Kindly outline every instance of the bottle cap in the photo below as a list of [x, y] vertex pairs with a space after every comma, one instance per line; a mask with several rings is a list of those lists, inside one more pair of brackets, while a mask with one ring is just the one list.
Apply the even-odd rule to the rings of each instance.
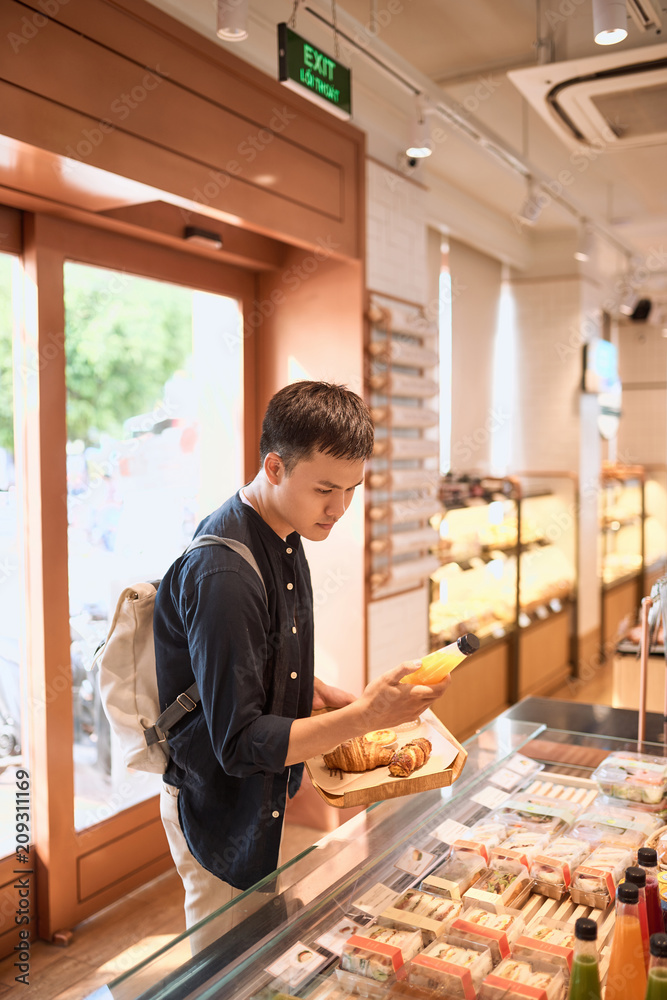
[[646, 884], [646, 872], [644, 868], [637, 866], [627, 867], [625, 871], [625, 881], [634, 884], [639, 888], [644, 888]]
[[654, 848], [642, 847], [638, 851], [638, 864], [645, 867], [657, 867], [657, 852]]
[[626, 882], [619, 884], [617, 891], [617, 898], [620, 903], [633, 904], [638, 904], [639, 894], [638, 886], [631, 882]]
[[656, 957], [667, 958], [667, 934], [663, 933], [657, 933], [650, 936], [650, 953]]
[[[596, 941], [598, 928], [596, 922], [590, 918], [580, 917], [575, 922], [575, 937], [580, 940], [585, 941]], [[667, 938], [667, 935], [661, 935], [663, 936]]]
[[480, 646], [480, 642], [476, 635], [468, 633], [457, 639], [457, 645], [460, 651], [466, 655], [468, 655], [478, 650]]

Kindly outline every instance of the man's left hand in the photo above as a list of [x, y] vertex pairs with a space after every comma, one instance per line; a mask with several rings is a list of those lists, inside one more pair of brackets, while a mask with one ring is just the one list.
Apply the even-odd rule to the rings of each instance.
[[341, 708], [349, 704], [355, 700], [355, 696], [336, 687], [328, 685], [315, 677], [314, 682], [313, 710], [319, 710], [325, 708]]

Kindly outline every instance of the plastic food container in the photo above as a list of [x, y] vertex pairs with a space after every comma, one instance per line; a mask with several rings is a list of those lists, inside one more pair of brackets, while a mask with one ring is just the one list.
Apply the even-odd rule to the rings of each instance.
[[512, 907], [516, 908], [520, 907], [530, 893], [533, 882], [526, 867], [514, 861], [498, 861], [493, 865], [484, 869], [478, 881], [464, 893], [463, 897], [465, 905], [477, 905], [481, 903], [483, 907], [492, 907], [495, 912], [500, 912], [500, 908]]
[[592, 809], [582, 815], [571, 832], [572, 837], [585, 840], [594, 845], [603, 844], [617, 845], [629, 849], [636, 849], [641, 846], [649, 835], [661, 827], [661, 820], [651, 814], [616, 805], [609, 805], [605, 800], [595, 803]]
[[334, 992], [330, 995], [324, 992], [321, 997], [317, 993], [313, 999], [308, 992], [308, 1000], [357, 1000], [361, 997], [371, 1000], [386, 1000], [387, 994], [387, 983], [377, 981], [336, 968], [334, 976], [330, 977], [330, 983], [337, 988], [338, 992]]
[[560, 1000], [565, 994], [565, 979], [562, 969], [539, 961], [524, 961], [513, 957], [503, 960], [500, 964], [482, 983], [479, 995], [482, 1000], [524, 1000], [528, 995], [534, 1000]]
[[452, 921], [459, 913], [462, 907], [462, 902], [446, 898], [417, 889], [409, 889], [390, 907], [381, 913], [377, 918], [380, 925], [407, 930], [419, 930], [426, 945], [439, 936], [447, 932]]
[[492, 968], [492, 957], [488, 948], [453, 935], [449, 935], [436, 942], [410, 962], [406, 969], [408, 982], [412, 985], [424, 987], [437, 991], [444, 991], [463, 996], [467, 1000], [475, 1000], [482, 981]]
[[491, 863], [495, 860], [515, 860], [529, 869], [533, 858], [537, 853], [541, 853], [548, 843], [549, 837], [543, 833], [530, 831], [523, 831], [513, 833], [499, 845], [491, 850]]
[[411, 958], [419, 952], [422, 947], [422, 937], [419, 931], [398, 930], [378, 925], [364, 928], [364, 934], [354, 934], [344, 944], [340, 963], [342, 970], [382, 982], [386, 982]]
[[548, 918], [544, 918], [534, 924], [515, 940], [512, 953], [515, 958], [528, 961], [540, 960], [559, 965], [569, 973], [571, 969], [574, 950], [574, 930], [573, 925]]
[[582, 864], [592, 850], [590, 843], [568, 836], [564, 836], [553, 841], [540, 853], [534, 856], [530, 868], [530, 873], [535, 881], [534, 889], [541, 894], [558, 899], [566, 894], [571, 882], [571, 874], [578, 865]]
[[503, 958], [509, 957], [513, 942], [525, 931], [525, 922], [520, 911], [506, 908], [497, 913], [478, 906], [468, 906], [452, 921], [451, 932], [469, 940], [489, 947], [494, 965]]
[[494, 812], [492, 819], [506, 826], [507, 834], [525, 831], [540, 832], [550, 837], [554, 837], [564, 834], [574, 821], [576, 814], [575, 810], [564, 805], [556, 805], [554, 801], [546, 798], [531, 797], [524, 800], [517, 798], [506, 802]]
[[423, 879], [420, 886], [422, 890], [456, 900], [461, 900], [464, 892], [477, 881], [485, 867], [485, 862], [481, 857], [475, 854], [454, 852], [448, 861]]
[[598, 767], [592, 776], [603, 793], [618, 799], [653, 804], [659, 804], [667, 793], [667, 759], [628, 751], [614, 753], [605, 759]]
[[570, 894], [573, 901], [578, 904], [604, 909], [615, 899], [616, 887], [624, 874], [625, 868], [633, 864], [633, 852], [614, 845], [599, 845], [583, 864], [578, 866], [573, 873]]
[[477, 824], [471, 828], [469, 835], [464, 839], [455, 841], [452, 845], [453, 850], [478, 854], [488, 863], [489, 859], [489, 851], [500, 844], [507, 836], [505, 825], [495, 822], [486, 822]]

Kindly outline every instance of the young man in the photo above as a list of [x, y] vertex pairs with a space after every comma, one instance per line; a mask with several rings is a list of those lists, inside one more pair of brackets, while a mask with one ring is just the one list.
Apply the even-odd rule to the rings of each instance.
[[[263, 422], [260, 446], [261, 468], [253, 480], [200, 524], [195, 534], [215, 534], [245, 543], [257, 562], [267, 593], [254, 569], [237, 552], [222, 546], [199, 548], [177, 560], [162, 580], [156, 599], [154, 623], [156, 659], [161, 708], [165, 708], [196, 679], [202, 702], [170, 731], [171, 756], [162, 793], [161, 810], [173, 857], [186, 889], [186, 923], [190, 927], [277, 868], [285, 803], [299, 788], [304, 760], [329, 750], [349, 738], [414, 719], [442, 694], [447, 682], [434, 687], [402, 685], [398, 681], [415, 666], [411, 660], [372, 682], [357, 699], [314, 678], [312, 588], [300, 536], [316, 541], [327, 539], [351, 502], [373, 448], [373, 428], [369, 410], [361, 398], [342, 386], [304, 380], [281, 389], [270, 401]], [[331, 706], [337, 711], [311, 717], [311, 710]]]

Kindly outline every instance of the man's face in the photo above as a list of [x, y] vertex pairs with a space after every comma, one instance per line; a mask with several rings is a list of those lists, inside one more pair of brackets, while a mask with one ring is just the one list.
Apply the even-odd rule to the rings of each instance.
[[285, 475], [283, 466], [279, 483], [274, 487], [273, 498], [275, 512], [286, 526], [285, 535], [294, 530], [307, 539], [318, 541], [327, 538], [335, 524], [344, 514], [352, 499], [356, 487], [363, 482], [365, 461], [334, 458], [318, 450], [311, 458], [298, 461], [289, 475]]

